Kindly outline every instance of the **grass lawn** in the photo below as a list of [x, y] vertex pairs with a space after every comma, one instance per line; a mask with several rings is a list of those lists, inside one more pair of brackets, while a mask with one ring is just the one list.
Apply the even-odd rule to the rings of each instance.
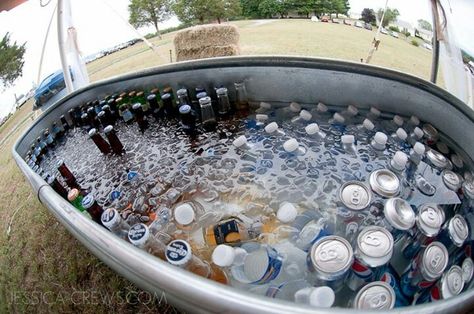
[[[174, 312], [170, 306], [156, 302], [139, 302], [137, 296], [140, 290], [126, 280], [117, 275], [80, 245], [39, 202], [12, 159], [10, 152], [15, 140], [33, 122], [28, 116], [31, 112], [32, 104], [31, 100], [0, 128], [0, 218], [1, 225], [0, 242], [0, 313], [11, 312], [83, 312], [87, 313], [106, 312]], [[331, 57], [359, 62], [361, 58], [366, 58], [374, 32], [343, 25], [311, 22], [307, 20], [277, 20], [269, 22], [241, 21], [232, 22], [240, 28], [242, 54], [281, 54]], [[152, 52], [142, 43], [92, 62], [88, 66], [93, 81], [162, 64], [169, 63], [174, 33], [163, 35], [163, 40], [151, 39], [159, 48], [159, 54]], [[405, 40], [382, 35], [382, 42], [373, 59], [373, 64], [397, 69], [426, 79], [430, 75], [431, 53], [420, 47], [415, 47]], [[107, 298], [107, 302], [100, 301], [102, 297]]]

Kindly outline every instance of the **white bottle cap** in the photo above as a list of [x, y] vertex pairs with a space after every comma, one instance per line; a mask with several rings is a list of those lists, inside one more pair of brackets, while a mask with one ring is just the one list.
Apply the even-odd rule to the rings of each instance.
[[397, 115], [396, 114], [393, 118], [394, 123], [399, 126], [402, 126], [404, 122], [403, 118], [401, 116]]
[[413, 115], [410, 117], [410, 121], [413, 125], [418, 126], [420, 123], [420, 121], [418, 117]]
[[305, 130], [308, 135], [313, 135], [319, 132], [320, 130], [320, 129], [317, 123], [311, 123], [305, 127]]
[[391, 165], [397, 170], [399, 170], [401, 171], [405, 169], [408, 159], [407, 155], [404, 153], [400, 151], [397, 151], [393, 157]]
[[256, 120], [264, 122], [264, 121], [268, 120], [268, 115], [264, 114], [256, 114]]
[[260, 104], [260, 108], [265, 109], [271, 109], [272, 107], [272, 105], [268, 103], [264, 102], [261, 102]]
[[413, 132], [414, 132], [415, 135], [417, 139], [421, 139], [424, 135], [424, 134], [423, 130], [418, 127], [416, 127]]
[[376, 143], [382, 145], [386, 145], [388, 138], [386, 134], [382, 132], [376, 132], [374, 139]]
[[190, 224], [194, 221], [195, 217], [195, 212], [193, 207], [188, 203], [184, 203], [175, 207], [174, 212], [174, 218], [177, 223], [185, 226]]
[[371, 131], [373, 130], [375, 126], [374, 125], [370, 119], [365, 119], [363, 122], [363, 127], [368, 130]]
[[299, 115], [303, 120], [308, 121], [312, 119], [312, 115], [309, 111], [305, 110], [301, 110], [301, 113], [300, 111]]
[[407, 136], [408, 136], [405, 130], [401, 128], [398, 128], [396, 132], [397, 137], [402, 140], [406, 140]]
[[352, 116], [356, 116], [357, 115], [359, 111], [358, 110], [355, 106], [351, 105], [350, 104], [347, 108], [347, 110]]
[[334, 304], [335, 298], [335, 293], [330, 287], [326, 286], [322, 286], [320, 287], [312, 287], [304, 288], [296, 292], [294, 297], [296, 303], [301, 303], [308, 304], [315, 307], [330, 308]]
[[243, 135], [241, 136], [240, 136], [233, 141], [233, 145], [238, 148], [244, 146], [247, 142], [247, 140], [245, 136]]
[[324, 104], [321, 102], [320, 101], [317, 105], [317, 111], [320, 112], [326, 112], [328, 111], [328, 107]]
[[291, 102], [289, 106], [290, 110], [295, 113], [300, 111], [301, 109], [301, 105], [295, 102]]
[[278, 130], [278, 126], [279, 127], [277, 123], [276, 122], [272, 122], [266, 126], [265, 129], [266, 132], [271, 134], [272, 133], [273, 133]]
[[233, 265], [238, 266], [239, 266], [243, 265], [248, 254], [246, 250], [242, 248], [238, 247], [234, 248], [235, 257], [234, 260]]
[[414, 152], [418, 155], [423, 155], [425, 152], [425, 146], [421, 143], [420, 142], [416, 142], [413, 148]]
[[296, 139], [292, 138], [288, 140], [283, 144], [284, 151], [285, 150], [287, 152], [293, 152], [298, 149], [299, 145], [298, 141]]
[[380, 116], [381, 112], [380, 110], [374, 107], [372, 107], [371, 106], [370, 111], [373, 115], [377, 117]]
[[212, 262], [218, 266], [221, 267], [228, 267], [232, 265], [235, 259], [235, 253], [234, 249], [230, 246], [222, 244], [223, 245], [218, 245], [214, 250], [212, 254]]
[[336, 112], [333, 116], [333, 117], [336, 122], [343, 123], [345, 122], [345, 118], [340, 114]]
[[342, 135], [341, 138], [341, 142], [344, 144], [353, 144], [355, 141], [354, 135]]
[[277, 212], [277, 219], [284, 223], [289, 223], [294, 221], [297, 215], [297, 210], [293, 204], [288, 202], [283, 202], [280, 206]]

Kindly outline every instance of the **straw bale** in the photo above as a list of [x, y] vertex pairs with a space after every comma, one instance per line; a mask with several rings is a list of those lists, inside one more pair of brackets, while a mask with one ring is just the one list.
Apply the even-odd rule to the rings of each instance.
[[213, 24], [211, 25], [205, 25], [197, 26], [183, 30], [177, 33], [174, 39], [174, 43], [176, 51], [184, 49], [195, 49], [205, 47], [218, 46], [222, 47], [223, 46], [238, 45], [240, 35], [237, 27], [232, 25]]
[[216, 57], [220, 57], [238, 55], [240, 52], [238, 45], [228, 45], [226, 46], [222, 46], [206, 47], [191, 49], [182, 49], [176, 51], [176, 55], [177, 61], [181, 61], [199, 59]]

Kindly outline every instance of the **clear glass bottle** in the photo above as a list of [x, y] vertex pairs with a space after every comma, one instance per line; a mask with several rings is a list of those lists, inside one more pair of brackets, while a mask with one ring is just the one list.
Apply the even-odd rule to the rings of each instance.
[[229, 101], [228, 92], [227, 88], [223, 87], [222, 88], [218, 88], [216, 91], [218, 102], [218, 112], [220, 116], [227, 116], [229, 115], [231, 110], [231, 106]]
[[216, 119], [212, 105], [210, 97], [204, 97], [200, 99], [199, 98], [199, 103], [201, 111], [201, 121], [203, 126], [206, 131], [210, 131], [215, 130], [217, 124]]
[[128, 234], [128, 238], [131, 243], [136, 246], [148, 252], [149, 253], [162, 259], [166, 259], [166, 245], [171, 241], [171, 237], [164, 233], [159, 232], [155, 235], [152, 235], [149, 229], [144, 223], [139, 223], [134, 225], [129, 229]]
[[190, 99], [189, 98], [187, 89], [183, 88], [177, 90], [177, 98], [178, 96], [179, 107], [181, 107], [183, 105], [191, 105]]
[[103, 212], [101, 218], [102, 224], [114, 234], [123, 239], [127, 239], [130, 227], [127, 222], [124, 221], [116, 209], [110, 208]]
[[234, 83], [234, 84], [236, 91], [236, 110], [239, 111], [243, 111], [243, 113], [249, 109], [249, 103], [248, 96], [245, 84], [245, 82], [236, 82], [238, 83]]

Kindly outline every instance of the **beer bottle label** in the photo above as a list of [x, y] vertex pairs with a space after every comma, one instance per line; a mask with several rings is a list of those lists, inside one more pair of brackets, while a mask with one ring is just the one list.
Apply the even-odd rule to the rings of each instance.
[[219, 224], [214, 227], [214, 234], [215, 240], [218, 245], [222, 244], [231, 243], [237, 243], [241, 241], [238, 224], [235, 219], [223, 222]]

